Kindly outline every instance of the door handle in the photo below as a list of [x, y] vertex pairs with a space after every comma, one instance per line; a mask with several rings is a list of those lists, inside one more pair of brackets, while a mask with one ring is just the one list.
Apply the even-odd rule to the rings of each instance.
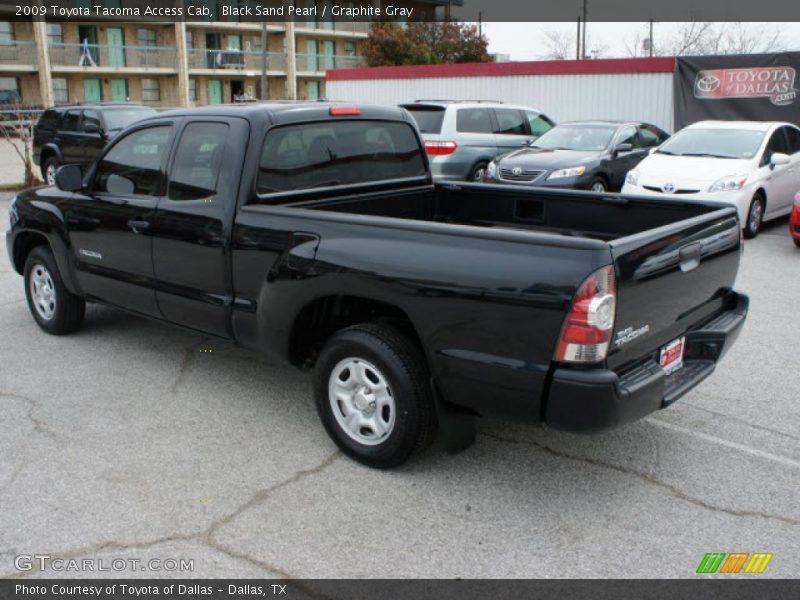
[[149, 229], [150, 225], [149, 221], [135, 220], [130, 220], [126, 223], [134, 233], [139, 234], [143, 232], [148, 229]]

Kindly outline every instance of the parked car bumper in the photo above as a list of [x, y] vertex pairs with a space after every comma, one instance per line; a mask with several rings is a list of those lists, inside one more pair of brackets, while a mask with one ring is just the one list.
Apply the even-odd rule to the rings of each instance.
[[553, 187], [565, 189], [587, 190], [591, 189], [591, 185], [595, 177], [593, 173], [591, 174], [585, 174], [579, 177], [566, 177], [553, 179], [549, 179], [545, 176], [540, 177], [532, 181], [516, 181], [484, 176], [483, 181], [489, 183], [496, 183], [508, 185], [520, 185], [534, 187]]
[[634, 367], [620, 373], [606, 369], [572, 369], [565, 367], [557, 367], [553, 374], [545, 409], [545, 422], [554, 428], [574, 432], [593, 432], [611, 428], [636, 420], [672, 404], [712, 373], [717, 363], [736, 340], [745, 321], [749, 303], [748, 296], [733, 292], [733, 306], [703, 325], [687, 332], [683, 367], [668, 376], [658, 363], [658, 352], [644, 358]]
[[692, 194], [669, 194], [646, 189], [642, 187], [632, 185], [626, 182], [622, 189], [622, 193], [639, 196], [653, 196], [664, 198], [672, 199], [676, 201], [687, 200], [717, 201], [736, 206], [740, 224], [746, 223], [747, 215], [753, 195], [755, 190], [748, 185], [740, 190], [729, 192], [710, 192], [704, 191]]

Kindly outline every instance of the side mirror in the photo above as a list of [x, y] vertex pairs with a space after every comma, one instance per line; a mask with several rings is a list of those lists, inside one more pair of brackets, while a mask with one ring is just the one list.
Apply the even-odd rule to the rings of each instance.
[[789, 164], [791, 159], [787, 154], [781, 153], [773, 153], [770, 159], [770, 165], [772, 169], [778, 166], [785, 165]]
[[59, 190], [67, 192], [77, 192], [82, 190], [83, 186], [83, 176], [81, 167], [77, 165], [65, 165], [58, 168], [55, 178], [56, 185]]
[[623, 143], [617, 145], [614, 149], [614, 154], [615, 156], [625, 152], [629, 152], [633, 150], [632, 144], [628, 143]]
[[83, 125], [84, 133], [94, 134], [97, 133], [101, 133], [100, 127], [95, 123], [90, 122]]

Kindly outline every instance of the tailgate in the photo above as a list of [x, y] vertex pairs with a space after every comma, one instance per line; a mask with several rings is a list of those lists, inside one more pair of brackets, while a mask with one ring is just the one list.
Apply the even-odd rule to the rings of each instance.
[[734, 284], [740, 259], [741, 237], [735, 209], [726, 207], [703, 215], [647, 231], [610, 242], [612, 256], [616, 267], [617, 281], [617, 307], [615, 328], [608, 357], [608, 366], [617, 371], [641, 359], [652, 357], [664, 345], [678, 338], [690, 328], [710, 319], [724, 308]]

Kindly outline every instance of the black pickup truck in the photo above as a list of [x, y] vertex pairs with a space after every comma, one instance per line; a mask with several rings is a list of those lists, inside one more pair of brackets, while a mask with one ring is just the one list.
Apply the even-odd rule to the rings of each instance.
[[113, 140], [85, 175], [75, 166], [60, 167], [56, 185], [23, 192], [12, 202], [7, 248], [14, 267], [23, 277], [30, 310], [39, 327], [51, 334], [69, 334], [81, 325], [86, 302], [100, 302], [279, 355], [298, 367], [313, 369], [315, 401], [324, 427], [345, 453], [368, 465], [385, 468], [399, 465], [440, 431], [451, 451], [472, 441], [475, 416], [496, 414], [573, 431], [597, 431], [632, 421], [669, 405], [710, 374], [738, 335], [747, 314], [748, 298], [733, 290], [742, 244], [735, 208], [712, 203], [485, 184], [433, 182], [415, 123], [403, 109], [315, 103], [213, 107], [162, 113], [133, 125]]

